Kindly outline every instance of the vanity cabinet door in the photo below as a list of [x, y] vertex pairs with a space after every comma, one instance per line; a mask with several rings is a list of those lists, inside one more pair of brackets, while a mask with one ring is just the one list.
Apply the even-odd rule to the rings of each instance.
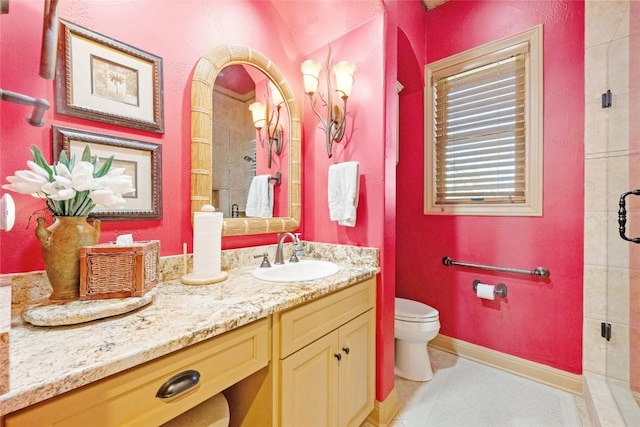
[[282, 427], [315, 426], [338, 426], [338, 395], [337, 390], [339, 370], [338, 362], [335, 356], [338, 352], [338, 332], [335, 331], [321, 338], [281, 361], [281, 423]]
[[311, 426], [359, 426], [373, 409], [375, 384], [375, 321], [374, 310], [369, 310], [344, 325], [287, 357], [281, 361], [281, 425], [285, 427]]
[[340, 372], [338, 390], [340, 394], [339, 405], [339, 426], [359, 426], [373, 409], [375, 396], [375, 319], [374, 310], [370, 310], [343, 326], [339, 329], [340, 341], [339, 347], [342, 357], [339, 363]]

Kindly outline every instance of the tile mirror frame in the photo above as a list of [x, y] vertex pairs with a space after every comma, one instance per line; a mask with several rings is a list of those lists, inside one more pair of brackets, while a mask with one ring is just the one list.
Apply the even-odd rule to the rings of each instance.
[[241, 45], [218, 45], [199, 59], [192, 78], [191, 95], [191, 218], [193, 223], [194, 212], [200, 211], [203, 206], [212, 202], [213, 110], [213, 89], [217, 75], [226, 66], [234, 64], [243, 64], [252, 66], [260, 70], [269, 78], [282, 94], [289, 113], [289, 139], [288, 143], [289, 155], [287, 184], [288, 190], [288, 217], [254, 218], [224, 218], [222, 236], [233, 236], [294, 231], [300, 226], [301, 210], [301, 129], [300, 112], [292, 89], [283, 74], [268, 57], [249, 47]]

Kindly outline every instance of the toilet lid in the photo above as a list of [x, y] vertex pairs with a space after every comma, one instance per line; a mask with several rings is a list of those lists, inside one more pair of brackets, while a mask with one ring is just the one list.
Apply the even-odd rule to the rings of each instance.
[[395, 319], [411, 321], [423, 320], [428, 321], [434, 321], [438, 319], [439, 313], [437, 310], [425, 304], [416, 301], [400, 298], [395, 298]]

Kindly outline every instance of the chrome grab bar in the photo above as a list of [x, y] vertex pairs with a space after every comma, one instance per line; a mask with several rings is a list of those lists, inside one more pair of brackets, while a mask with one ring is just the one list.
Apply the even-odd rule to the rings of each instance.
[[550, 272], [547, 268], [543, 267], [538, 267], [533, 270], [529, 270], [505, 267], [501, 267], [478, 264], [466, 263], [453, 261], [450, 257], [447, 256], [442, 259], [442, 263], [446, 266], [453, 266], [455, 265], [459, 266], [477, 268], [487, 270], [498, 271], [512, 273], [531, 275], [536, 276], [542, 278], [547, 278], [550, 276]]

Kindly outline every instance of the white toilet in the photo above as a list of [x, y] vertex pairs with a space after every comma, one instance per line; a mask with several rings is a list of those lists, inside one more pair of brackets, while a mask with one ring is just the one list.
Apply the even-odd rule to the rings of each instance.
[[404, 378], [415, 381], [428, 381], [434, 378], [427, 349], [427, 342], [436, 337], [440, 329], [439, 312], [431, 307], [416, 301], [400, 298], [395, 298], [395, 374]]

